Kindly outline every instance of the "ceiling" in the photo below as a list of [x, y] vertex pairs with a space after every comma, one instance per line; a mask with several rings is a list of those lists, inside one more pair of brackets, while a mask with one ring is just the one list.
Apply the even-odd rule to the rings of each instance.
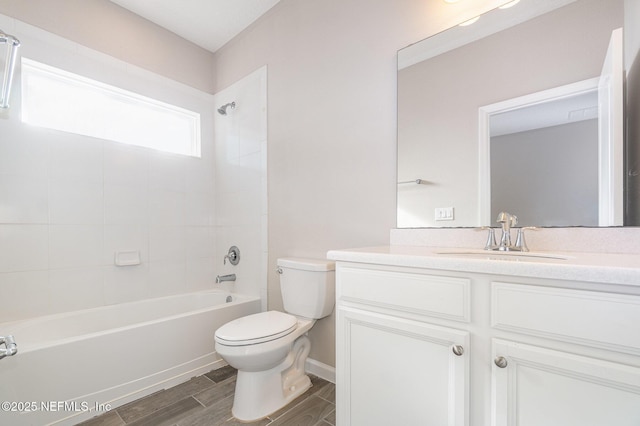
[[212, 52], [217, 50], [274, 6], [280, 0], [109, 0], [148, 20], [167, 29], [199, 46]]
[[598, 91], [595, 87], [593, 90], [583, 93], [549, 99], [539, 103], [521, 107], [502, 113], [491, 115], [491, 137], [567, 124], [580, 121], [598, 118]]

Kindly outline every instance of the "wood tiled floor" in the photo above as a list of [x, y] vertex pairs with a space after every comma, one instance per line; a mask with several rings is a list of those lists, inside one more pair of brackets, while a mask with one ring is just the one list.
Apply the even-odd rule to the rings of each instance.
[[286, 407], [263, 420], [251, 423], [242, 423], [232, 417], [231, 413], [236, 377], [236, 370], [228, 366], [210, 372], [169, 389], [165, 389], [117, 408], [109, 412], [79, 424], [83, 426], [183, 426], [250, 425], [269, 426], [322, 426], [335, 425], [335, 385], [322, 379], [312, 376], [312, 387]]

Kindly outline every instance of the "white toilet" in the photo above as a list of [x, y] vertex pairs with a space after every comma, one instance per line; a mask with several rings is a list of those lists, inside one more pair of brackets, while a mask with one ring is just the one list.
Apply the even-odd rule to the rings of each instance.
[[296, 258], [280, 258], [277, 262], [285, 313], [276, 311], [268, 311], [239, 318], [220, 327], [215, 334], [215, 347], [218, 354], [230, 365], [238, 370], [232, 413], [237, 420], [248, 422], [263, 418], [285, 406], [311, 386], [310, 378], [305, 374], [305, 364], [310, 348], [310, 342], [305, 333], [313, 327], [315, 320], [331, 315], [335, 301], [335, 266], [332, 261]]

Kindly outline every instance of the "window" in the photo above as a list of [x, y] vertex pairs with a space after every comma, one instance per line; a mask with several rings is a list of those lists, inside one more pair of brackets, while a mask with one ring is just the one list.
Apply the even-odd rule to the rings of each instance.
[[29, 124], [88, 136], [180, 154], [200, 157], [200, 114], [65, 71], [31, 60], [22, 58], [22, 121]]

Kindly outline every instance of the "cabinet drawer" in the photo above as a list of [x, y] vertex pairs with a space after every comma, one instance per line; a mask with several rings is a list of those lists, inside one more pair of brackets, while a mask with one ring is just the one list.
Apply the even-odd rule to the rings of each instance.
[[637, 328], [640, 323], [640, 296], [535, 286], [500, 282], [492, 282], [492, 326], [496, 328], [540, 336], [570, 342], [640, 355], [640, 335]]
[[358, 268], [344, 266], [339, 268], [338, 275], [338, 300], [359, 303], [411, 314], [416, 314], [447, 319], [464, 322], [470, 322], [470, 279], [464, 278], [432, 275], [416, 273]]

